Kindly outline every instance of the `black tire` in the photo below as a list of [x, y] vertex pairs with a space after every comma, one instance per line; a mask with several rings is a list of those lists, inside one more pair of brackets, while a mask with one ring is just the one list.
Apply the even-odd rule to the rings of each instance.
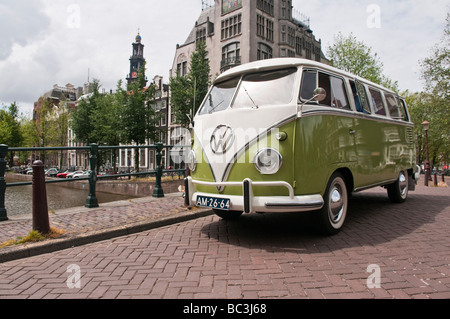
[[409, 188], [408, 181], [408, 175], [407, 171], [401, 171], [398, 178], [395, 183], [388, 185], [387, 188], [388, 196], [391, 202], [396, 203], [404, 203], [408, 195], [408, 186]]
[[340, 231], [344, 225], [346, 219], [348, 208], [348, 203], [349, 199], [348, 192], [344, 177], [339, 172], [335, 172], [330, 178], [324, 197], [324, 206], [318, 213], [320, 231], [326, 235], [334, 235], [340, 232]]
[[234, 220], [239, 218], [243, 213], [244, 212], [234, 211], [226, 211], [213, 209], [213, 211], [216, 215], [225, 220]]

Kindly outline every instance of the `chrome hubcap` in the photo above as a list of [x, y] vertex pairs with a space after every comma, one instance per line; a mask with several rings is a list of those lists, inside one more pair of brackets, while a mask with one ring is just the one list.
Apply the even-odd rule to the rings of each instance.
[[344, 211], [344, 207], [345, 203], [344, 204], [342, 193], [342, 189], [340, 185], [335, 185], [332, 190], [330, 195], [329, 212], [329, 216], [332, 223], [337, 224], [341, 219]]
[[401, 174], [400, 172], [399, 180], [400, 192], [402, 197], [405, 196], [406, 192], [407, 192], [407, 188], [408, 186], [406, 177], [403, 172]]

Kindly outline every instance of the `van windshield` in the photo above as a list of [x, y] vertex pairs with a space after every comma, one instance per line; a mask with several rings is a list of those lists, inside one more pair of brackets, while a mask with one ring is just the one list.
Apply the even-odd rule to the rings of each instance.
[[207, 114], [215, 112], [221, 111], [229, 107], [232, 98], [235, 92], [237, 86], [239, 82], [240, 76], [232, 79], [216, 84], [211, 90], [198, 114], [200, 115]]
[[233, 104], [232, 108], [257, 108], [269, 105], [277, 105], [288, 104], [292, 101], [293, 95], [293, 86], [295, 82], [297, 68], [290, 68], [288, 69], [262, 72], [251, 74], [244, 76]]

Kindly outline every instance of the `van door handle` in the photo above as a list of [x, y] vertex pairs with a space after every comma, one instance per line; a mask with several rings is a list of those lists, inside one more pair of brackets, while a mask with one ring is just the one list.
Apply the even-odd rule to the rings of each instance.
[[353, 135], [357, 133], [356, 132], [355, 130], [351, 130], [350, 129], [349, 134]]

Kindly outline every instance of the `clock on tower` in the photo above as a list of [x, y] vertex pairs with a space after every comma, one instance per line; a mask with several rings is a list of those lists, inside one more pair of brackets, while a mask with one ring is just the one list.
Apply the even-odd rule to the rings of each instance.
[[137, 80], [139, 71], [144, 64], [145, 63], [145, 59], [143, 55], [144, 50], [144, 46], [141, 42], [142, 38], [139, 32], [138, 31], [137, 37], [136, 35], [135, 41], [132, 45], [133, 48], [132, 55], [130, 58], [130, 70], [129, 75], [127, 78], [128, 85], [134, 81]]

